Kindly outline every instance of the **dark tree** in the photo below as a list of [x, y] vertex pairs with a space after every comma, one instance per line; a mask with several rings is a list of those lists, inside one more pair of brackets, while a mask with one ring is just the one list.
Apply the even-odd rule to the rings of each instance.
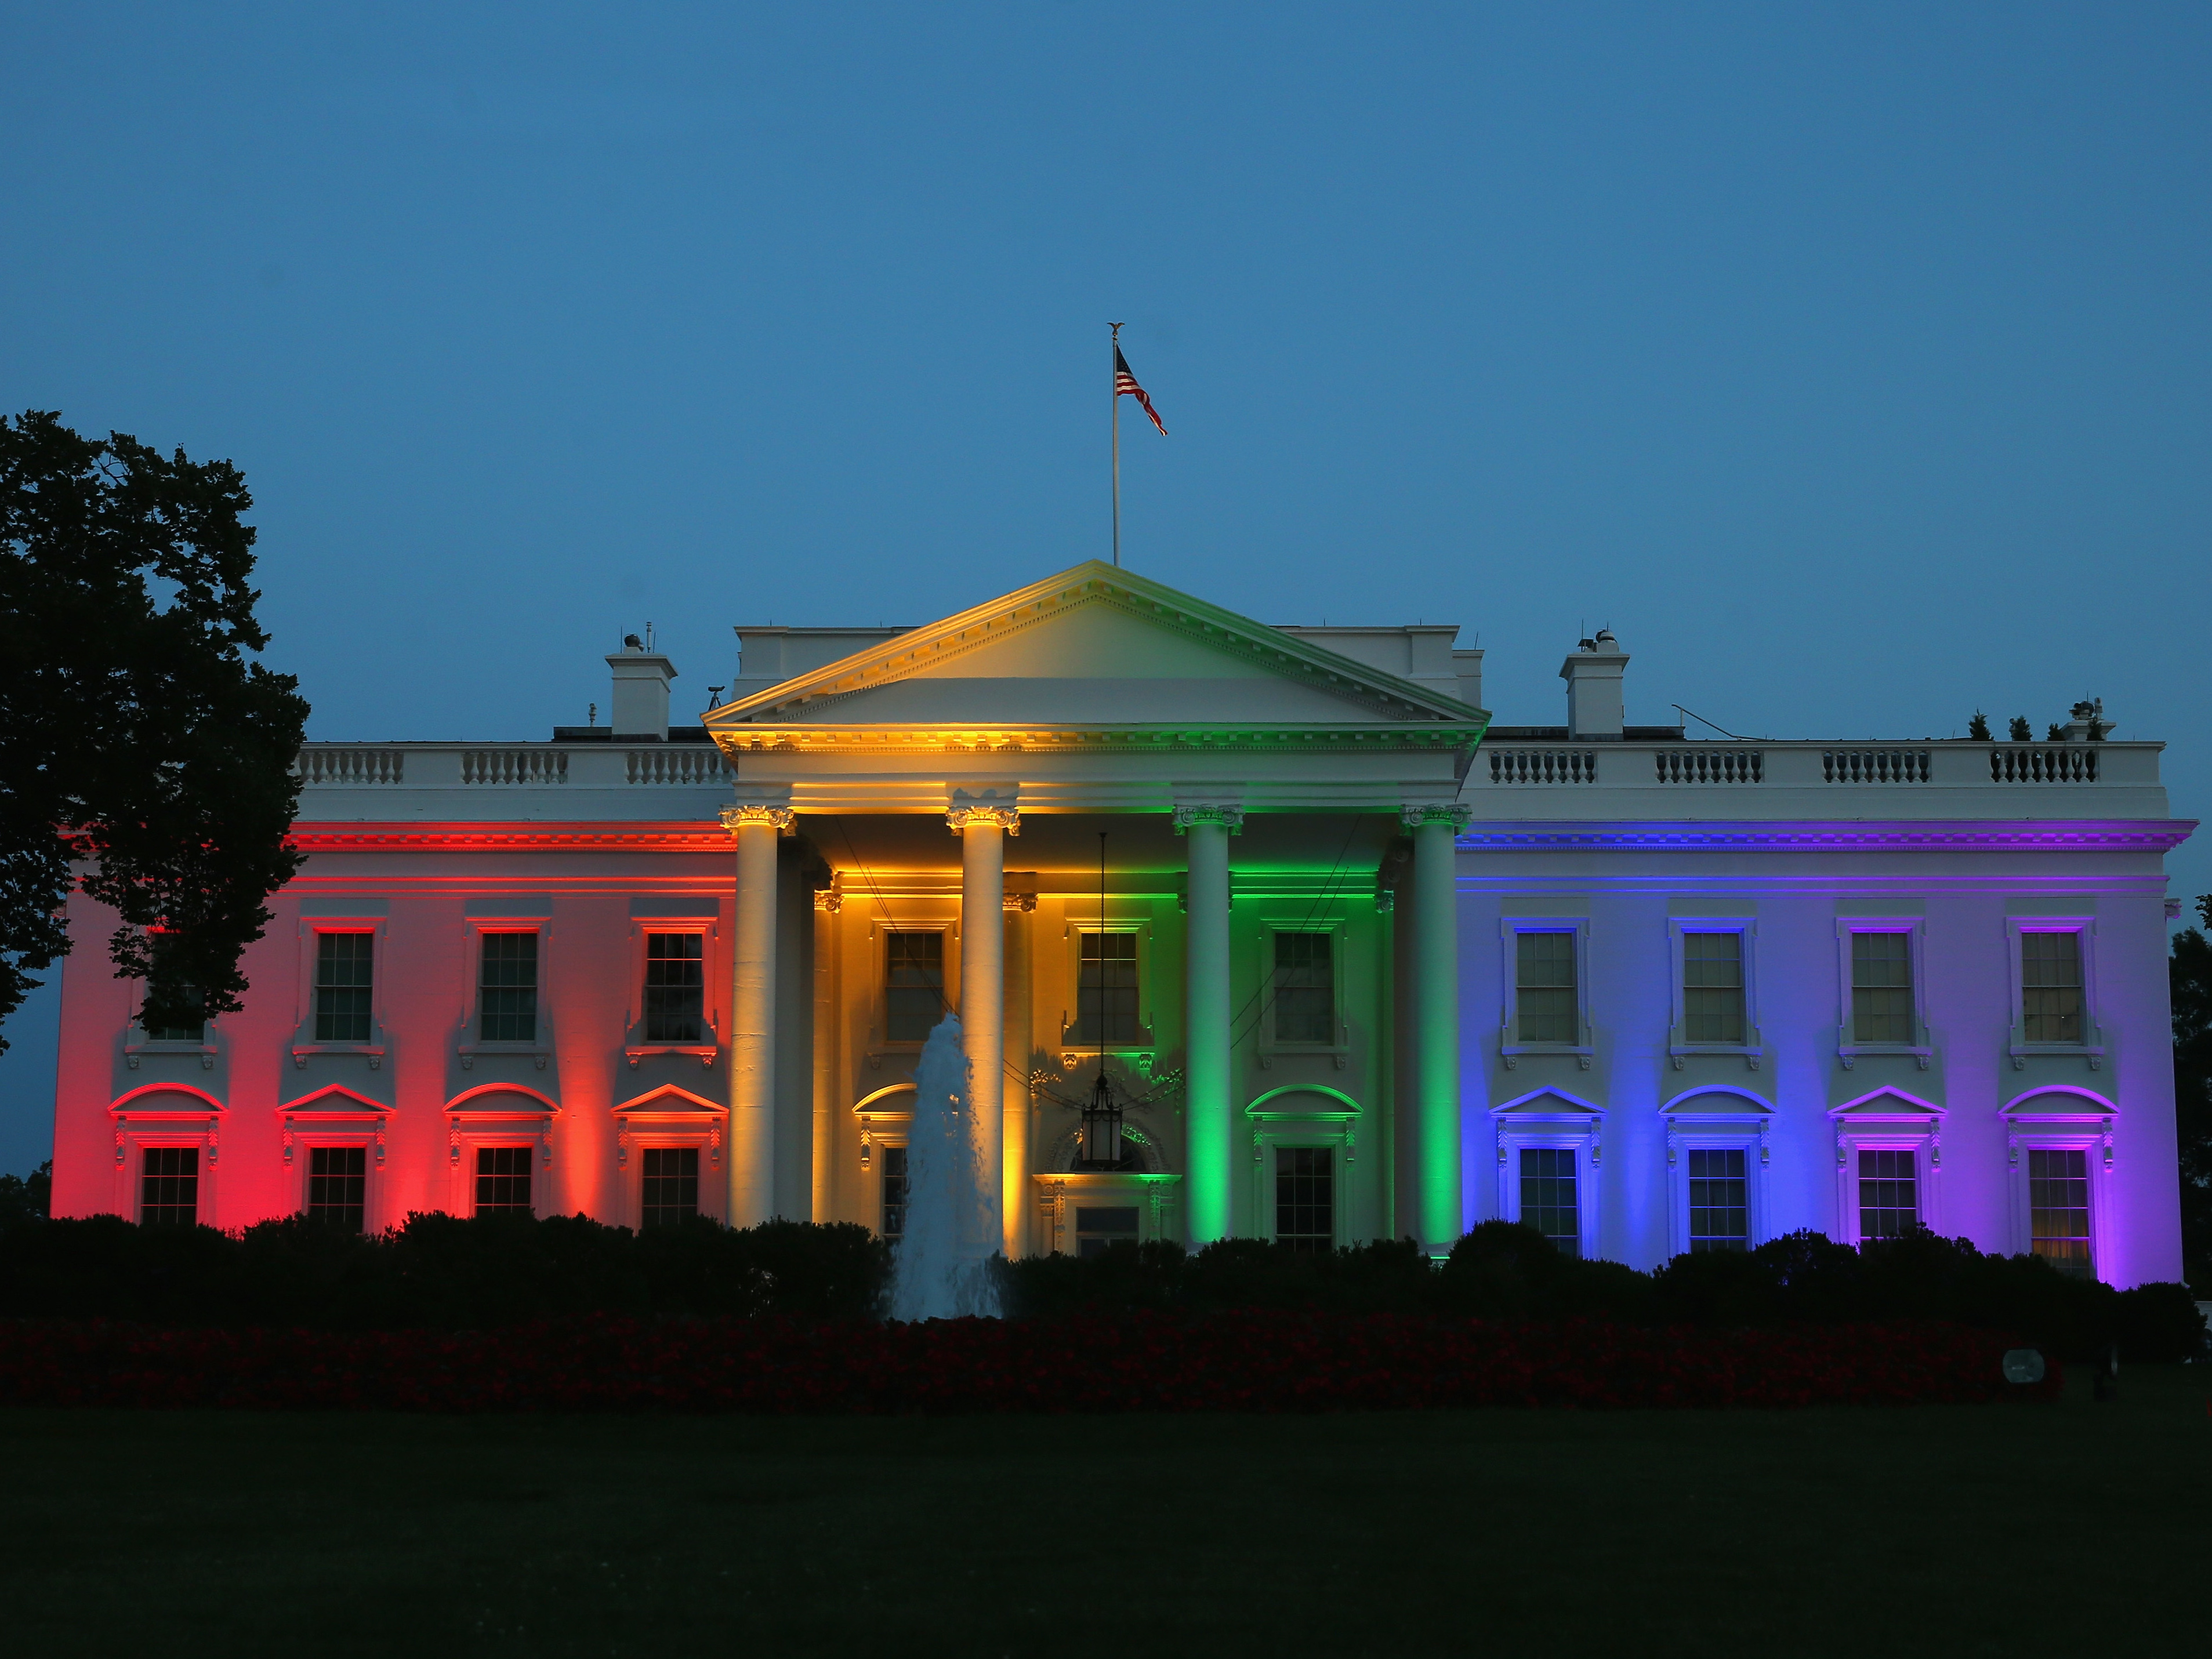
[[1970, 720], [1968, 737], [1971, 740], [1985, 741], [1991, 740], [1991, 732], [1986, 715], [1978, 709]]
[[268, 641], [254, 615], [252, 530], [240, 520], [252, 503], [241, 474], [228, 462], [164, 456], [124, 434], [90, 441], [62, 426], [55, 413], [32, 411], [0, 423], [0, 1020], [40, 981], [32, 976], [70, 950], [61, 912], [72, 881], [123, 917], [108, 945], [121, 975], [149, 979], [148, 1023], [183, 1024], [240, 1008], [240, 956], [270, 919], [264, 902], [300, 865], [286, 840], [299, 787], [291, 772], [308, 711], [294, 679], [246, 659]]
[[[2200, 1296], [2212, 1291], [2212, 942], [2192, 927], [2172, 939], [2170, 967], [2178, 1135], [2179, 1152], [2185, 1273]], [[2208, 927], [2212, 927], [2212, 894], [2197, 899], [2198, 912]]]
[[0, 1231], [15, 1224], [46, 1218], [50, 1210], [52, 1161], [50, 1158], [27, 1177], [0, 1174]]
[[2009, 740], [2014, 742], [2032, 742], [2032, 728], [2026, 716], [2015, 715], [2010, 719], [2008, 730]]

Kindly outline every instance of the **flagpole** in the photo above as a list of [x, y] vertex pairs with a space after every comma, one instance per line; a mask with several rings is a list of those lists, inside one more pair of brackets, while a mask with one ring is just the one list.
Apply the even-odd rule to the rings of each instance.
[[1118, 380], [1118, 331], [1122, 323], [1111, 323], [1113, 358], [1109, 364], [1112, 445], [1112, 550], [1114, 566], [1120, 566], [1120, 513], [1118, 418], [1119, 398]]

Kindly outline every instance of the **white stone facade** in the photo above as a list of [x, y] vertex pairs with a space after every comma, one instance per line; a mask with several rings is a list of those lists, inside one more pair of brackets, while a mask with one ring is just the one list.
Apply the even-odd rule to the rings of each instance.
[[[137, 1212], [187, 1151], [198, 1218], [231, 1227], [318, 1203], [377, 1227], [417, 1210], [510, 1201], [638, 1225], [684, 1206], [741, 1223], [774, 1214], [892, 1224], [919, 1018], [934, 999], [963, 1010], [982, 1150], [1000, 1170], [1005, 1247], [1076, 1251], [1120, 1237], [1286, 1236], [1315, 1244], [1408, 1234], [1437, 1249], [1486, 1217], [1531, 1218], [1583, 1251], [1638, 1264], [1808, 1226], [1847, 1239], [1905, 1213], [1990, 1249], [2056, 1249], [2121, 1285], [2179, 1275], [2162, 856], [2194, 827], [2169, 817], [2154, 743], [1905, 743], [1703, 742], [1621, 723], [1626, 653], [1607, 635], [1568, 656], [1565, 724], [1494, 728], [1480, 707], [1480, 659], [1447, 627], [1276, 629], [1095, 562], [920, 629], [742, 629], [742, 677], [698, 728], [666, 724], [672, 663], [640, 646], [614, 654], [611, 723], [528, 744], [309, 744], [297, 836], [311, 857], [248, 957], [249, 1006], [193, 1037], [148, 1036], [101, 951], [110, 919], [80, 897], [64, 982], [55, 1189], [58, 1213]], [[1074, 1109], [1103, 1050], [1129, 1108], [1122, 1168], [1079, 1167]]]

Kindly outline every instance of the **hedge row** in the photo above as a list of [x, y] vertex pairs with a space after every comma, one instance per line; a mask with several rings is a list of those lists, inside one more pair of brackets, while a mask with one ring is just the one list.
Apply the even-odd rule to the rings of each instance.
[[2017, 1388], [2002, 1380], [2003, 1337], [1934, 1324], [1707, 1331], [1651, 1329], [1580, 1320], [1557, 1325], [1498, 1325], [1437, 1315], [1367, 1314], [1245, 1308], [1201, 1314], [1097, 1310], [1060, 1320], [962, 1320], [911, 1324], [781, 1319], [689, 1321], [597, 1316], [477, 1332], [159, 1329], [82, 1322], [0, 1324], [0, 1405], [493, 1411], [678, 1410], [790, 1413], [1189, 1411], [1301, 1412], [1485, 1407], [1801, 1407], [1819, 1404], [1972, 1403], [1997, 1397], [2051, 1398], [2060, 1384], [2055, 1366], [2039, 1386]]
[[[100, 1318], [154, 1325], [343, 1330], [485, 1329], [587, 1314], [864, 1320], [880, 1311], [892, 1260], [889, 1248], [861, 1226], [778, 1222], [733, 1231], [707, 1222], [637, 1234], [579, 1218], [459, 1218], [425, 1213], [381, 1236], [350, 1237], [295, 1217], [227, 1235], [209, 1229], [142, 1228], [112, 1217], [0, 1227], [0, 1318]], [[2039, 1258], [1992, 1256], [1927, 1233], [1851, 1249], [1813, 1233], [1795, 1233], [1754, 1249], [1680, 1256], [1653, 1273], [1564, 1256], [1530, 1228], [1487, 1222], [1461, 1240], [1441, 1267], [1402, 1240], [1310, 1255], [1257, 1241], [1227, 1241], [1190, 1254], [1170, 1243], [1118, 1248], [1086, 1261], [1058, 1256], [1000, 1265], [1009, 1313], [1053, 1319], [1097, 1310], [1180, 1314], [1264, 1307], [1342, 1314], [1449, 1314], [1495, 1321], [1601, 1320], [1630, 1326], [1723, 1328], [1938, 1322], [2015, 1333], [2054, 1353], [2087, 1357], [2115, 1342], [2130, 1359], [2173, 1359], [2199, 1352], [2204, 1325], [2185, 1285], [2147, 1285], [2126, 1291], [2063, 1275]]]

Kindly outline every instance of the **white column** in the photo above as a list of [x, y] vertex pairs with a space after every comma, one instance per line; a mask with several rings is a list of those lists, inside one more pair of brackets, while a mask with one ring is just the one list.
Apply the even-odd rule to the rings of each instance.
[[1025, 1082], [1033, 1060], [1031, 960], [1035, 894], [1006, 895], [1005, 904], [1006, 1029], [1004, 1037], [1005, 1079], [1002, 1123], [1001, 1220], [1005, 1253], [1011, 1261], [1030, 1254], [1030, 1217], [1034, 1206], [1030, 1186], [1033, 1103]]
[[1409, 1127], [1416, 1143], [1411, 1161], [1418, 1187], [1414, 1206], [1423, 1245], [1433, 1254], [1448, 1250], [1462, 1232], [1456, 885], [1455, 829], [1466, 821], [1466, 809], [1442, 805], [1404, 808], [1402, 819], [1415, 840], [1412, 911], [1413, 984], [1416, 1117]]
[[774, 1156], [775, 1139], [775, 1010], [778, 841], [794, 819], [787, 807], [737, 806], [725, 809], [720, 817], [737, 842], [737, 899], [732, 959], [732, 1015], [728, 1041], [731, 1070], [730, 1121], [727, 1148], [729, 1224], [744, 1228], [769, 1219], [774, 1202]]
[[[962, 836], [963, 871], [959, 1007], [964, 1055], [969, 1066], [969, 1123], [976, 1163], [988, 1202], [997, 1211], [1003, 1177], [1004, 1026], [1004, 837], [1018, 830], [1018, 813], [1012, 805], [960, 804], [949, 810], [946, 822]], [[1003, 1246], [1001, 1218], [991, 1217], [988, 1239], [976, 1241], [987, 1254]]]
[[1234, 1228], [1231, 1183], [1233, 1136], [1231, 1063], [1230, 884], [1229, 836], [1241, 828], [1243, 811], [1228, 805], [1179, 806], [1174, 814], [1177, 831], [1187, 836], [1188, 887], [1186, 927], [1186, 1231], [1193, 1248], [1231, 1236]]
[[842, 1011], [839, 996], [842, 895], [833, 887], [814, 891], [813, 1020], [812, 1038], [812, 1150], [809, 1217], [817, 1224], [836, 1219], [835, 1148], [836, 1098], [842, 1073]]

